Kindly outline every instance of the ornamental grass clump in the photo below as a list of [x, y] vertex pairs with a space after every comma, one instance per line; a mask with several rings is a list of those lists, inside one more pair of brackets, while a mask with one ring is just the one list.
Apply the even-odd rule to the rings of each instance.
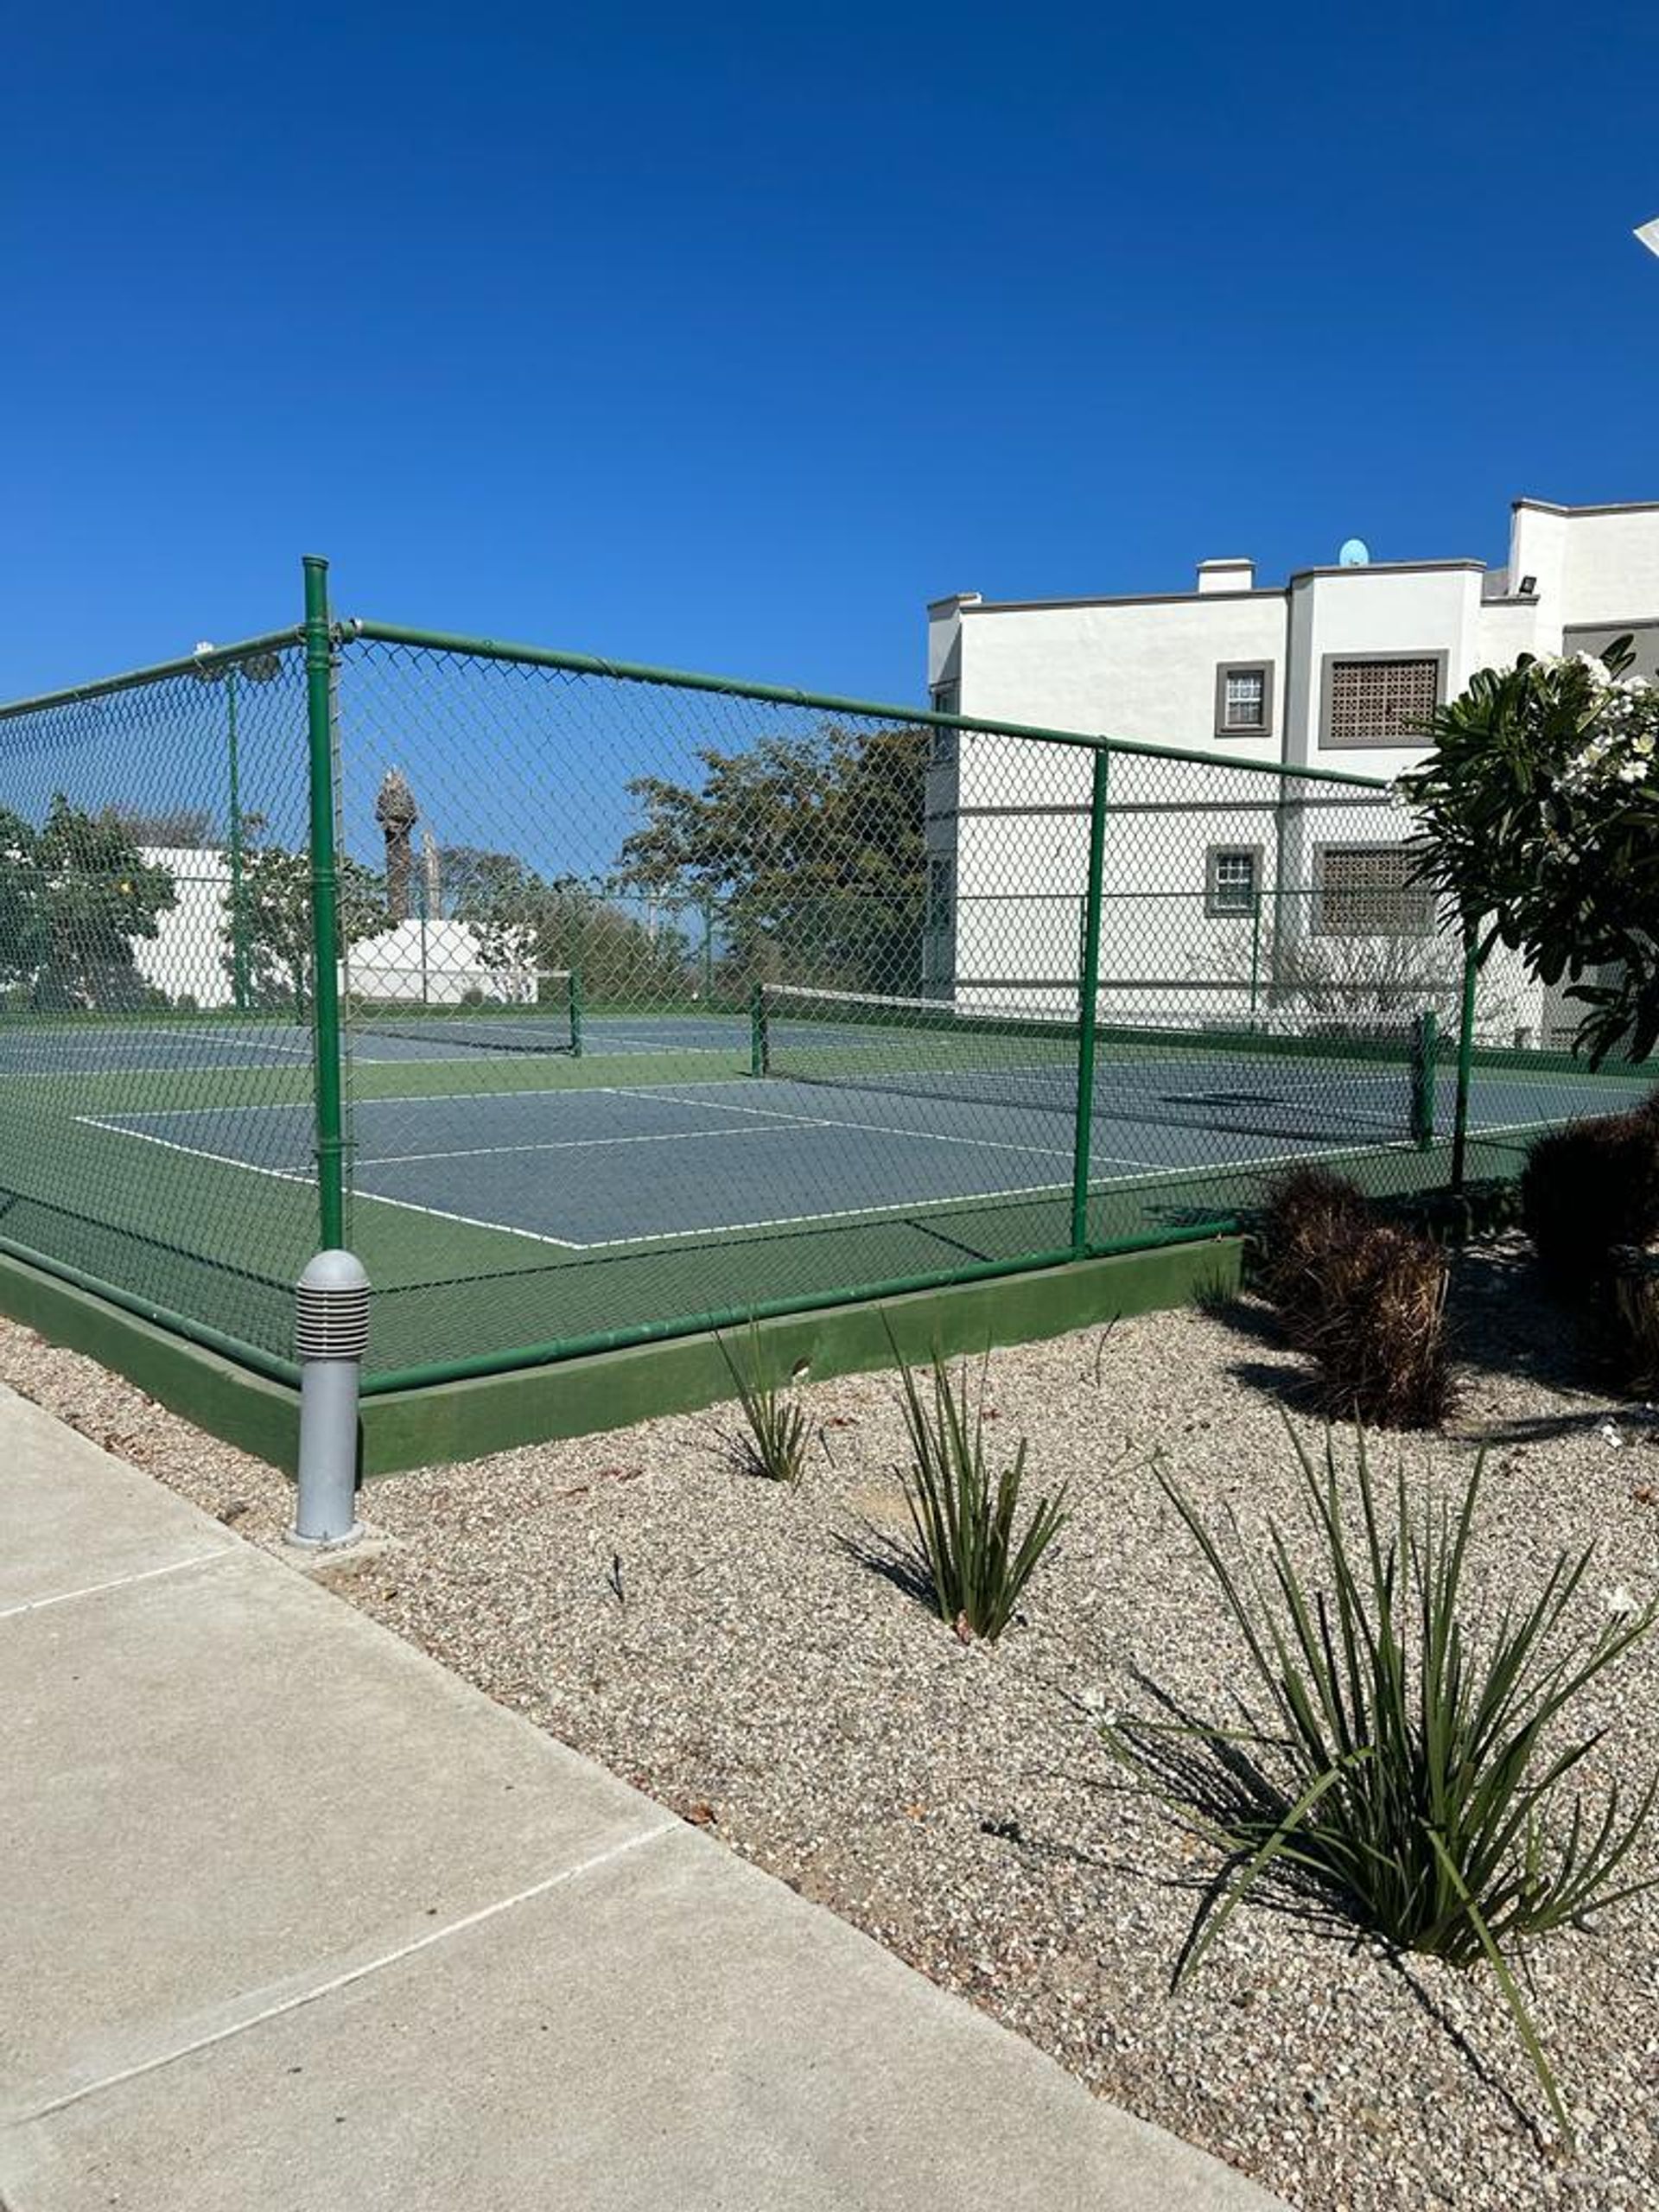
[[931, 1369], [931, 1390], [925, 1395], [909, 1366], [902, 1363], [905, 1415], [912, 1465], [901, 1478], [915, 1535], [918, 1578], [925, 1577], [935, 1609], [963, 1640], [996, 1641], [1006, 1627], [1034, 1569], [1066, 1522], [1065, 1488], [1038, 1500], [1019, 1535], [1014, 1532], [1027, 1453], [1027, 1439], [1020, 1438], [1014, 1457], [993, 1480], [984, 1448], [984, 1373], [971, 1416], [966, 1376], [954, 1383], [942, 1356], [936, 1353]]
[[810, 1442], [810, 1423], [790, 1381], [781, 1382], [767, 1372], [759, 1329], [750, 1326], [747, 1367], [737, 1361], [723, 1338], [716, 1338], [738, 1394], [747, 1429], [744, 1452], [752, 1471], [769, 1480], [794, 1487], [801, 1481]]
[[1312, 1270], [1336, 1235], [1352, 1231], [1369, 1219], [1369, 1204], [1355, 1182], [1325, 1167], [1309, 1164], [1275, 1178], [1267, 1191], [1260, 1231], [1262, 1254], [1256, 1277], [1262, 1293], [1280, 1311], [1293, 1337], [1306, 1313], [1317, 1303], [1317, 1290]]
[[1363, 1220], [1335, 1227], [1323, 1250], [1307, 1264], [1307, 1294], [1297, 1311], [1292, 1338], [1314, 1361], [1313, 1402], [1319, 1412], [1371, 1427], [1427, 1429], [1442, 1424], [1456, 1395], [1447, 1350], [1445, 1318], [1450, 1273], [1448, 1255], [1431, 1241], [1387, 1223]]
[[1519, 1989], [1511, 1959], [1516, 1941], [1571, 1925], [1654, 1884], [1621, 1877], [1655, 1803], [1657, 1777], [1630, 1807], [1615, 1779], [1593, 1808], [1566, 1781], [1602, 1740], [1604, 1729], [1574, 1734], [1570, 1713], [1580, 1694], [1653, 1628], [1659, 1605], [1621, 1602], [1596, 1625], [1586, 1624], [1584, 1586], [1592, 1553], [1561, 1556], [1529, 1597], [1510, 1586], [1484, 1605], [1471, 1604], [1465, 1580], [1482, 1476], [1478, 1462], [1460, 1503], [1425, 1501], [1398, 1472], [1391, 1502], [1373, 1480], [1362, 1433], [1357, 1452], [1357, 1521], [1345, 1505], [1332, 1438], [1320, 1465], [1295, 1440], [1316, 1565], [1310, 1574], [1281, 1529], [1269, 1524], [1265, 1575], [1229, 1554], [1160, 1468], [1157, 1479], [1209, 1565], [1244, 1647], [1246, 1683], [1230, 1724], [1117, 1720], [1105, 1732], [1109, 1746], [1195, 1828], [1237, 1861], [1187, 1945], [1176, 1980], [1192, 1972], [1242, 1901], [1267, 1877], [1287, 1877], [1402, 1950], [1427, 1954], [1463, 1967], [1490, 1963], [1563, 2136], [1569, 2133], [1563, 2103]]

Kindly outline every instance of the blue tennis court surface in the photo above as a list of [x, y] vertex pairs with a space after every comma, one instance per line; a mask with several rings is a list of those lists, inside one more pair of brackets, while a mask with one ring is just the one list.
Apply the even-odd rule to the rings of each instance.
[[[576, 1249], [1062, 1191], [1070, 1182], [1074, 1126], [1068, 1111], [913, 1093], [906, 1089], [722, 1076], [706, 1081], [606, 1084], [359, 1099], [354, 1109], [352, 1181], [359, 1198]], [[1093, 1122], [1092, 1187], [1352, 1154], [1357, 1148], [1398, 1148], [1395, 1124], [1367, 1131], [1363, 1102], [1351, 1122], [1320, 1138], [1298, 1128], [1277, 1135], [1227, 1123], [1239, 1094], [1205, 1091], [1191, 1065], [1138, 1067]], [[278, 1178], [309, 1179], [315, 1133], [308, 1107], [262, 1103], [82, 1116], [81, 1125], [139, 1152], [145, 1144]], [[1474, 1132], [1529, 1132], [1580, 1111], [1608, 1112], [1646, 1095], [1649, 1084], [1633, 1078], [1574, 1077], [1483, 1071]], [[687, 1019], [677, 1048], [732, 1053], [742, 1026]], [[1450, 1128], [1452, 1078], [1441, 1076], [1437, 1125]], [[658, 1020], [640, 1032], [660, 1053], [667, 1025]], [[619, 1028], [617, 1056], [631, 1049]]]

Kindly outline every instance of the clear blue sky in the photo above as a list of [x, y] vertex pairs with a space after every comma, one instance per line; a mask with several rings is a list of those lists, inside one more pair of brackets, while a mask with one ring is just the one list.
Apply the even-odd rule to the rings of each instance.
[[924, 601], [959, 588], [1011, 597], [1185, 588], [1198, 556], [1249, 552], [1274, 579], [1363, 533], [1377, 556], [1504, 556], [1509, 499], [1659, 498], [1659, 266], [1629, 234], [1659, 207], [1659, 15], [1651, 5], [1029, 7], [688, 8], [177, 6], [23, 10], [9, 25], [0, 134], [0, 236], [5, 273], [0, 696], [10, 696], [296, 619], [302, 550], [332, 556], [338, 610], [902, 700], [921, 696]]

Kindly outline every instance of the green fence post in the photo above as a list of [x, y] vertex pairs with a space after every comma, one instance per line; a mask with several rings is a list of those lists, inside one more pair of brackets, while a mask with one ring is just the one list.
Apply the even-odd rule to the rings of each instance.
[[1088, 1212], [1103, 903], [1103, 853], [1110, 755], [1103, 747], [1095, 753], [1090, 798], [1089, 862], [1084, 938], [1079, 979], [1077, 1089], [1075, 1122], [1071, 1240], [1073, 1253], [1081, 1259], [1088, 1249]]
[[1460, 1193], [1465, 1187], [1466, 1153], [1472, 1072], [1477, 978], [1478, 968], [1474, 931], [1465, 931], [1454, 1119], [1449, 1185], [1454, 1193]]
[[1433, 1141], [1435, 1124], [1438, 1052], [1438, 1018], [1432, 1007], [1421, 1011], [1414, 1025], [1411, 1051], [1411, 1133], [1420, 1149], [1427, 1150]]
[[323, 1249], [339, 1249], [345, 1242], [345, 1134], [338, 969], [339, 942], [333, 712], [332, 654], [325, 558], [304, 556], [306, 652], [312, 911], [313, 1020], [320, 1238]]

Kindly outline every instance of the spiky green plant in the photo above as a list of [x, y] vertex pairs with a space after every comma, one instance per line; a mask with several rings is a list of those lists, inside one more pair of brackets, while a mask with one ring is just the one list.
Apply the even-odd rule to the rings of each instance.
[[[1567, 2116], [1507, 1955], [1515, 1939], [1572, 1925], [1659, 1880], [1617, 1880], [1656, 1801], [1656, 1777], [1624, 1819], [1616, 1780], [1595, 1813], [1575, 1789], [1563, 1815], [1561, 1783], [1602, 1741], [1603, 1729], [1576, 1737], [1562, 1724], [1576, 1696], [1653, 1627], [1659, 1604], [1612, 1612], [1597, 1629], [1569, 1621], [1593, 1554], [1562, 1554], [1532, 1598], [1507, 1590], [1490, 1623], [1472, 1624], [1465, 1578], [1483, 1470], [1478, 1461], [1460, 1504], [1425, 1504], [1397, 1474], [1392, 1525], [1386, 1528], [1362, 1433], [1357, 1449], [1358, 1527], [1345, 1516], [1331, 1434], [1321, 1466], [1294, 1438], [1319, 1566], [1319, 1586], [1309, 1590], [1281, 1530], [1269, 1526], [1267, 1580], [1227, 1560], [1212, 1532], [1160, 1467], [1157, 1479], [1206, 1559], [1244, 1644], [1259, 1699], [1241, 1695], [1243, 1727], [1119, 1719], [1105, 1731], [1109, 1745], [1199, 1831], [1241, 1862], [1185, 1951], [1176, 1981], [1190, 1974], [1242, 1901], [1270, 1873], [1296, 1876], [1392, 1945], [1465, 1966], [1490, 1962], [1563, 2136]], [[1201, 1779], [1170, 1744], [1196, 1737], [1214, 1757]]]
[[1020, 1438], [1014, 1458], [993, 1481], [984, 1448], [984, 1373], [971, 1417], [966, 1375], [955, 1384], [941, 1354], [932, 1359], [931, 1402], [925, 1397], [909, 1365], [902, 1363], [905, 1414], [913, 1464], [901, 1478], [917, 1542], [918, 1560], [940, 1617], [964, 1637], [995, 1641], [1005, 1628], [1033, 1572], [1069, 1517], [1065, 1506], [1065, 1488], [1038, 1501], [1019, 1538], [1014, 1530], [1027, 1453], [1027, 1440]]
[[723, 1338], [716, 1338], [737, 1392], [747, 1427], [747, 1454], [752, 1471], [767, 1479], [795, 1487], [801, 1481], [810, 1442], [810, 1422], [788, 1379], [781, 1382], [768, 1371], [758, 1326], [750, 1324], [747, 1366], [737, 1360]]

